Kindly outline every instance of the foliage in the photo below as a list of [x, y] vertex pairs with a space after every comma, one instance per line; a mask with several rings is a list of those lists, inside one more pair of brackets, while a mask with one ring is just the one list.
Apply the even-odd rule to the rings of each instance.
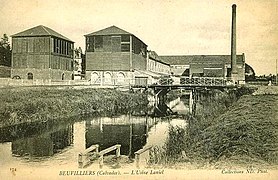
[[9, 66], [10, 68], [11, 64], [11, 60], [12, 52], [8, 38], [9, 37], [5, 34], [4, 34], [0, 41], [0, 65]]
[[1, 120], [0, 125], [17, 124], [17, 123], [35, 121], [46, 121], [50, 119], [55, 119], [66, 118], [78, 115], [86, 115], [93, 114], [97, 115], [99, 114], [107, 116], [111, 116], [124, 113], [132, 113], [136, 109], [142, 109], [142, 105], [146, 108], [148, 103], [146, 94], [124, 92], [111, 89], [69, 89], [47, 88], [24, 88], [20, 89], [16, 88], [17, 89], [1, 89], [0, 94], [2, 101], [0, 105], [0, 118]]

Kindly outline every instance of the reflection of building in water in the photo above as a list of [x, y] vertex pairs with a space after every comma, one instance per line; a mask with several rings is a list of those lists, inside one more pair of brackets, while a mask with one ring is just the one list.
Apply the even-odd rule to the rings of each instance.
[[47, 132], [35, 137], [24, 138], [16, 140], [12, 142], [12, 152], [13, 154], [23, 156], [23, 155], [38, 156], [38, 157], [45, 156], [50, 156], [60, 151], [73, 143], [73, 125], [70, 125], [65, 128], [56, 131], [48, 132]]
[[114, 118], [105, 118], [105, 117], [86, 122], [86, 148], [87, 148], [94, 144], [100, 144], [100, 150], [107, 148], [116, 144], [121, 144], [121, 154], [133, 156], [135, 152], [143, 147], [146, 143], [148, 128], [149, 124], [147, 122], [147, 118], [124, 116]]

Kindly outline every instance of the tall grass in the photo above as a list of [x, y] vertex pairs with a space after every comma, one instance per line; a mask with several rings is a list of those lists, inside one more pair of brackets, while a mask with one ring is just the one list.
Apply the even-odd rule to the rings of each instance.
[[184, 151], [186, 143], [185, 141], [186, 139], [185, 137], [186, 133], [185, 129], [183, 127], [170, 125], [168, 129], [168, 135], [165, 143], [162, 147], [156, 146], [151, 149], [149, 153], [150, 154], [150, 158], [148, 162], [150, 164], [156, 164], [169, 165], [174, 164], [178, 162], [183, 162], [186, 160], [184, 156]]
[[[246, 88], [242, 88], [235, 90], [230, 90], [225, 92], [216, 90], [207, 92], [207, 93], [199, 98], [197, 108], [196, 116], [192, 117], [192, 115], [188, 120], [188, 126], [184, 128], [177, 126], [176, 127], [170, 126], [169, 131], [168, 138], [163, 148], [156, 147], [151, 153], [150, 163], [168, 165], [173, 163], [189, 161], [204, 164], [217, 161], [221, 157], [228, 155], [241, 155], [235, 147], [236, 139], [237, 136], [241, 136], [243, 134], [236, 132], [241, 128], [243, 132], [247, 129], [242, 127], [234, 127], [240, 122], [244, 122], [245, 123], [244, 127], [248, 127], [249, 121], [243, 121], [237, 116], [246, 114], [246, 111], [255, 113], [255, 111], [249, 111], [249, 109], [244, 110], [246, 100], [247, 101], [252, 101], [252, 99], [245, 99], [245, 94], [251, 94], [254, 90]], [[224, 119], [230, 119], [231, 123], [222, 122]], [[248, 133], [255, 133], [254, 128]], [[266, 142], [266, 139], [259, 139], [263, 142]], [[258, 141], [252, 141], [254, 146]], [[249, 148], [249, 144], [246, 144], [245, 148]], [[241, 96], [242, 98], [238, 103], [237, 101]], [[237, 111], [232, 110], [237, 107]], [[232, 149], [227, 149], [228, 146]], [[235, 152], [231, 150], [234, 148]], [[250, 127], [253, 127], [252, 123]], [[272, 138], [271, 138], [273, 140], [277, 140]]]
[[[222, 96], [222, 98], [217, 99], [216, 102], [211, 102], [211, 106], [205, 104], [205, 105], [196, 118], [190, 119], [186, 137], [186, 153], [191, 159], [204, 161], [213, 163], [222, 162], [242, 163], [243, 164], [263, 162], [269, 164], [278, 164], [278, 115], [277, 111], [278, 105], [278, 95], [258, 95], [254, 96], [250, 95], [243, 95], [252, 93], [244, 88], [244, 90]], [[235, 101], [240, 97], [239, 101]], [[209, 114], [210, 111], [214, 113]]]
[[68, 89], [48, 88], [24, 88], [20, 89], [0, 89], [0, 94], [2, 102], [0, 105], [0, 125], [4, 126], [23, 122], [42, 121], [46, 121], [49, 119], [57, 119], [66, 118], [78, 115], [91, 114], [98, 114], [110, 116], [119, 114], [132, 112], [137, 109], [141, 109], [147, 106], [148, 102], [146, 94], [125, 92], [112, 89], [74, 89], [66, 88]]

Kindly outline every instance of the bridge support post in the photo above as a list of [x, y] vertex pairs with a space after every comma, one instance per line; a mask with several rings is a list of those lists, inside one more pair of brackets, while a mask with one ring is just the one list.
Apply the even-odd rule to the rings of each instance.
[[166, 100], [165, 98], [166, 94], [170, 91], [168, 90], [170, 89], [164, 88], [160, 89], [155, 89], [155, 114], [159, 116], [163, 116], [168, 115], [172, 113], [173, 113], [171, 109], [166, 105], [165, 100]]
[[189, 101], [189, 112], [191, 115], [195, 115], [196, 111], [196, 105], [198, 98], [198, 92], [196, 90], [192, 89], [190, 92]]
[[189, 113], [192, 114], [193, 110], [193, 90], [190, 91], [189, 102]]

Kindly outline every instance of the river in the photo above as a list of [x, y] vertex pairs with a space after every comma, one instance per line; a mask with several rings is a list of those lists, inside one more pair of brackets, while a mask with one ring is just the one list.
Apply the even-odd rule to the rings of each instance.
[[[117, 144], [121, 144], [121, 155], [129, 156], [134, 159], [134, 152], [149, 145], [159, 146], [163, 146], [167, 138], [169, 125], [174, 125], [185, 126], [187, 122], [183, 119], [175, 118], [174, 119], [145, 116], [140, 116], [122, 115], [115, 117], [94, 117], [78, 118], [67, 121], [55, 122], [39, 122], [12, 126], [0, 129], [0, 168], [14, 167], [45, 168], [49, 167], [54, 168], [78, 168], [78, 154], [94, 144], [99, 144], [101, 150]], [[186, 108], [182, 101], [172, 108], [180, 112]]]

